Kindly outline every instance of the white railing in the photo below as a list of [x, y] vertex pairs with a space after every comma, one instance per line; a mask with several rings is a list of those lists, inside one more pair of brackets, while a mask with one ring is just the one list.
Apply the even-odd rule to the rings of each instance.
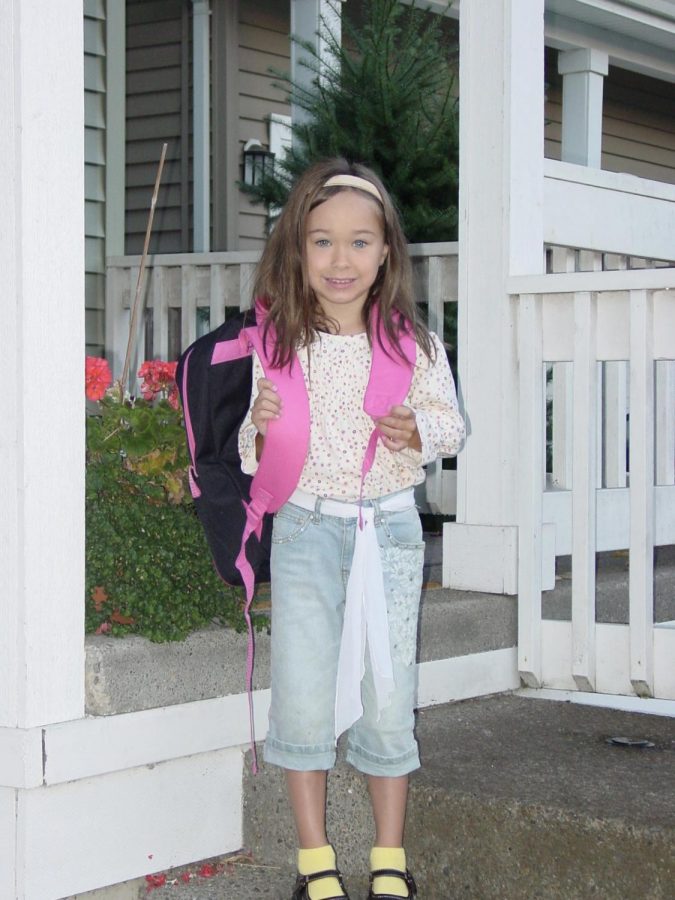
[[675, 231], [675, 185], [548, 159], [544, 163], [544, 239], [547, 244], [621, 253], [652, 258], [671, 259], [673, 252], [673, 235]]
[[[575, 272], [510, 278], [508, 288], [518, 309], [519, 392], [521, 448], [519, 467], [519, 669], [529, 685], [675, 698], [675, 630], [670, 623], [653, 623], [654, 546], [675, 543], [675, 268], [636, 270]], [[622, 548], [629, 549], [629, 625], [596, 624], [595, 605], [596, 551]], [[572, 553], [572, 622], [543, 621], [541, 601], [547, 549], [554, 545], [556, 555]], [[546, 451], [547, 398], [552, 405], [552, 472], [547, 479]], [[547, 370], [553, 373], [547, 397]]]
[[[139, 320], [131, 371], [136, 372], [142, 360], [155, 358], [174, 359], [195, 339], [223, 322], [229, 310], [242, 310], [250, 307], [252, 278], [260, 254], [255, 251], [152, 255], [148, 260], [142, 295], [144, 314]], [[444, 339], [444, 316], [446, 304], [457, 302], [457, 243], [437, 243], [410, 245], [416, 295], [426, 307], [429, 327]], [[106, 353], [116, 378], [121, 373], [127, 346], [131, 306], [135, 294], [140, 262], [140, 256], [110, 258], [107, 262], [106, 298]], [[456, 473], [439, 462], [429, 467], [424, 495], [417, 498], [428, 511], [448, 515], [456, 511]]]

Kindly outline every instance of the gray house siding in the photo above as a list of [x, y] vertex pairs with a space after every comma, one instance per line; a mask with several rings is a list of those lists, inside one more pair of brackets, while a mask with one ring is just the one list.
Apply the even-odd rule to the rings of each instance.
[[[290, 70], [290, 5], [269, 0], [252, 4], [243, 2], [240, 6], [239, 39], [239, 108], [239, 133], [240, 153], [248, 139], [258, 139], [266, 148], [269, 144], [269, 117], [272, 112], [290, 116], [290, 106], [286, 101], [284, 92], [274, 87], [270, 68], [282, 71]], [[240, 248], [246, 250], [260, 248], [264, 240], [266, 219], [266, 213], [263, 207], [252, 203], [247, 195], [240, 193], [239, 218]]]
[[191, 217], [190, 78], [191, 30], [190, 5], [182, 0], [127, 0], [126, 9], [126, 127], [125, 252], [133, 255], [142, 251], [149, 208], [163, 141], [168, 143], [167, 156], [155, 216], [150, 252], [190, 252]]
[[[162, 143], [168, 141], [167, 159], [155, 216], [151, 248], [152, 252], [190, 252], [192, 248], [192, 113], [191, 104], [192, 28], [191, 5], [187, 0], [127, 0], [126, 177], [126, 254], [142, 252], [149, 203]], [[273, 87], [269, 67], [287, 70], [290, 64], [289, 36], [290, 22], [289, 3], [264, 0], [258, 3], [239, 3], [237, 52], [239, 60], [237, 93], [238, 109], [236, 133], [228, 138], [237, 142], [239, 159], [246, 141], [254, 137], [267, 147], [269, 138], [268, 119], [271, 112], [290, 113], [283, 93]], [[266, 216], [264, 208], [254, 205], [241, 191], [229, 191], [238, 206], [238, 249], [260, 248], [264, 238]], [[211, 197], [221, 188], [212, 178]], [[221, 112], [212, 108], [212, 128]], [[212, 56], [223, 50], [214, 44], [212, 30]], [[211, 213], [224, 215], [217, 203]]]
[[[609, 171], [626, 173], [657, 181], [675, 183], [675, 88], [673, 84], [616, 67], [611, 67], [604, 83], [603, 105], [602, 168]], [[547, 53], [547, 81], [548, 85], [546, 111], [545, 154], [548, 158], [560, 159], [562, 103], [562, 83], [557, 71], [557, 53], [550, 49]]]
[[105, 7], [104, 0], [84, 0], [84, 88], [85, 130], [84, 141], [85, 177], [85, 316], [86, 352], [91, 355], [102, 354], [104, 343], [105, 253]]

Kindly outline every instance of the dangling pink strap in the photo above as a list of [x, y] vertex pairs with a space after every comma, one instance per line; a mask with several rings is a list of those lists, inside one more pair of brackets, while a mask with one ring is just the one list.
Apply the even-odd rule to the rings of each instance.
[[193, 498], [201, 496], [201, 491], [197, 483], [196, 478], [195, 460], [196, 446], [189, 409], [187, 387], [188, 368], [190, 357], [193, 351], [190, 350], [185, 359], [183, 370], [182, 387], [184, 419], [188, 442], [188, 446], [190, 458], [190, 465], [188, 471], [188, 479], [191, 494]]
[[243, 503], [246, 510], [246, 523], [242, 538], [241, 548], [235, 563], [241, 575], [244, 584], [246, 599], [244, 609], [244, 614], [247, 626], [248, 637], [247, 646], [246, 686], [249, 709], [251, 749], [252, 753], [252, 770], [254, 774], [258, 773], [257, 753], [255, 741], [255, 732], [253, 702], [253, 686], [254, 636], [250, 609], [254, 594], [255, 584], [254, 572], [246, 556], [246, 545], [251, 534], [256, 534], [259, 539], [262, 529], [263, 519], [271, 498], [265, 491], [261, 495], [251, 500], [250, 504]]

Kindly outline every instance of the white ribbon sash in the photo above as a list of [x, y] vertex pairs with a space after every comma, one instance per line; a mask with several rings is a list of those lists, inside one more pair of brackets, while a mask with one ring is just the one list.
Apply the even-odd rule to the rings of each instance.
[[[335, 707], [335, 733], [336, 739], [362, 716], [363, 710], [361, 695], [361, 683], [365, 670], [365, 653], [368, 646], [375, 692], [378, 718], [383, 709], [389, 704], [394, 685], [389, 636], [389, 630], [382, 564], [374, 520], [375, 508], [328, 499], [320, 501], [320, 514], [345, 518], [358, 518], [354, 550], [346, 592], [345, 611], [338, 662]], [[414, 506], [414, 493], [411, 489], [393, 495], [379, 502], [380, 508], [385, 510], [406, 509]], [[299, 489], [289, 498], [289, 502], [306, 509], [315, 510], [316, 497]]]

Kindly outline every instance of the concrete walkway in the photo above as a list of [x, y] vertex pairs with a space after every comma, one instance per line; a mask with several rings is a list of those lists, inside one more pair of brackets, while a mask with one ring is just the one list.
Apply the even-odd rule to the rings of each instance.
[[[590, 898], [672, 900], [675, 874], [675, 719], [506, 694], [427, 709], [418, 714], [418, 733], [424, 766], [411, 780], [406, 846], [420, 889], [419, 900], [532, 900], [586, 900]], [[245, 840], [253, 859], [214, 862], [211, 870], [200, 864], [165, 873], [167, 884], [156, 888], [138, 881], [126, 897], [150, 896], [155, 900], [248, 900], [252, 898], [290, 898], [293, 883], [294, 835], [280, 773], [273, 767], [263, 767], [261, 775], [245, 777]], [[364, 874], [372, 834], [363, 778], [340, 761], [329, 781], [329, 832], [337, 850], [353, 900], [365, 900], [367, 889]], [[613, 738], [644, 739], [653, 745], [644, 748], [608, 743]]]

